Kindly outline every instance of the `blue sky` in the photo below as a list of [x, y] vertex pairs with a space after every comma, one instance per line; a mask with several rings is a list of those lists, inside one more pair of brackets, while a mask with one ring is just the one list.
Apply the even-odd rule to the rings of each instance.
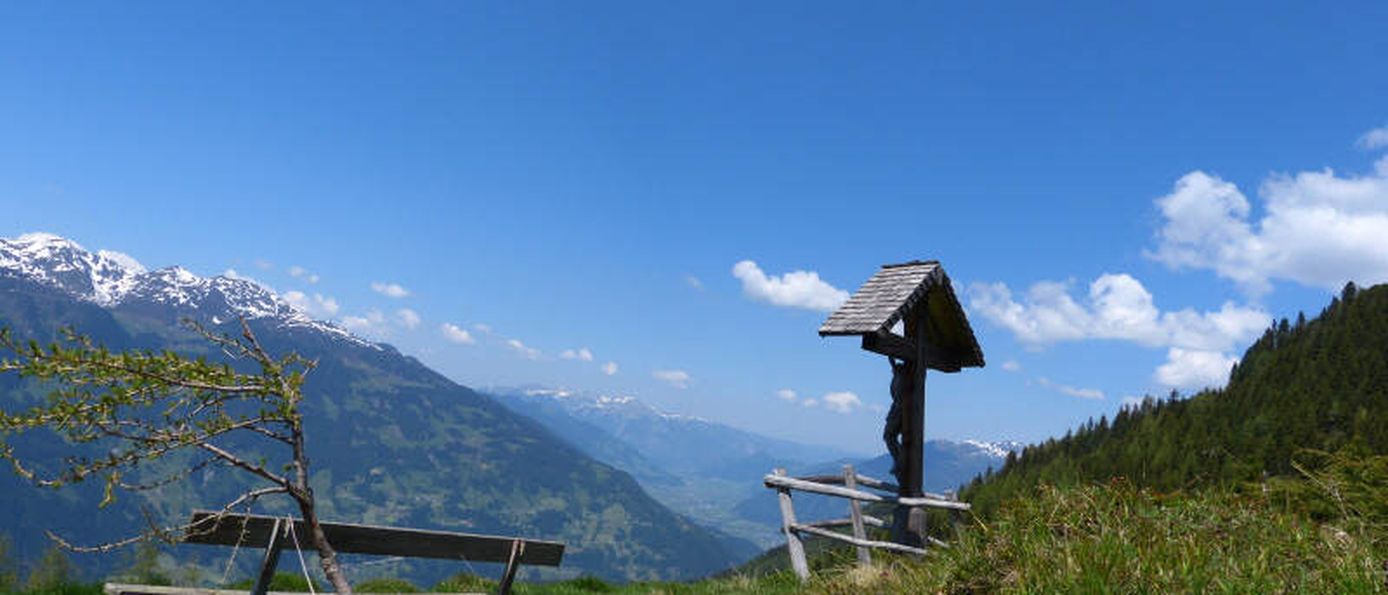
[[[1150, 6], [878, 3], [467, 3], [337, 4], [29, 3], [0, 6], [0, 237], [41, 230], [132, 255], [150, 268], [178, 264], [207, 276], [233, 269], [298, 299], [319, 314], [396, 345], [467, 385], [538, 384], [635, 395], [667, 409], [796, 439], [876, 452], [889, 369], [850, 341], [817, 338], [824, 300], [854, 289], [882, 263], [940, 258], [959, 289], [988, 360], [988, 368], [930, 377], [927, 429], [934, 437], [1037, 440], [1120, 407], [1125, 397], [1204, 385], [1273, 317], [1319, 311], [1343, 280], [1388, 281], [1388, 147], [1387, 4], [1315, 5], [1171, 3]], [[781, 283], [794, 271], [813, 272], [821, 282]]]

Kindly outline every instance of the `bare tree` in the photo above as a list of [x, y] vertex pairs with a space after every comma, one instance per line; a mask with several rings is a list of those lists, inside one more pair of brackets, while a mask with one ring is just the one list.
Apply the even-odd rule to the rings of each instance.
[[[0, 373], [11, 372], [55, 386], [45, 403], [23, 412], [0, 411], [0, 457], [9, 461], [19, 475], [41, 486], [56, 488], [100, 477], [106, 486], [102, 507], [111, 502], [119, 491], [135, 491], [179, 481], [210, 464], [237, 469], [257, 479], [257, 483], [223, 504], [223, 513], [275, 494], [287, 495], [300, 511], [325, 574], [338, 593], [352, 593], [317, 517], [305, 445], [301, 407], [303, 382], [317, 363], [294, 354], [276, 358], [267, 353], [243, 318], [239, 337], [217, 334], [189, 320], [188, 325], [234, 361], [259, 369], [256, 373], [239, 372], [229, 364], [188, 357], [169, 351], [134, 350], [114, 354], [67, 328], [60, 341], [47, 346], [16, 340], [8, 329], [0, 329]], [[6, 437], [40, 428], [51, 430], [78, 444], [97, 443], [107, 448], [103, 456], [63, 458], [56, 472], [46, 474], [17, 454]], [[145, 532], [120, 541], [88, 547], [73, 546], [50, 532], [50, 537], [74, 551], [105, 551], [155, 537], [172, 540], [185, 531], [200, 529], [186, 525], [161, 528], [153, 523]], [[125, 481], [152, 462], [176, 452], [201, 452], [200, 461], [154, 478], [140, 477], [138, 482]], [[265, 456], [262, 445], [273, 445], [272, 456]]]

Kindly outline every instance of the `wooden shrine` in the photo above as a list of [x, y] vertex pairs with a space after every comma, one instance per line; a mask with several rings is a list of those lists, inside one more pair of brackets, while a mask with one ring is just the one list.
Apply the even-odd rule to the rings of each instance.
[[[884, 440], [893, 459], [899, 499], [922, 498], [925, 388], [926, 369], [954, 373], [968, 367], [983, 367], [985, 358], [940, 262], [929, 260], [885, 265], [828, 317], [819, 330], [819, 336], [861, 336], [862, 349], [888, 357], [893, 373], [891, 388], [893, 402], [884, 427]], [[893, 542], [919, 548], [924, 542], [924, 513], [920, 508], [897, 504], [892, 524]]]

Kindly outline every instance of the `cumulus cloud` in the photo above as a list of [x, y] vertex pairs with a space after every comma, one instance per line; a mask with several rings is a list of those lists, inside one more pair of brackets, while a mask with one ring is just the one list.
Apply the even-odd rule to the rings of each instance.
[[[1282, 280], [1334, 291], [1350, 280], [1365, 286], [1388, 281], [1388, 157], [1383, 157], [1366, 175], [1342, 175], [1330, 169], [1273, 175], [1264, 180], [1257, 192], [1263, 207], [1257, 217], [1248, 199], [1234, 184], [1198, 170], [1179, 178], [1172, 192], [1155, 200], [1164, 222], [1157, 236], [1157, 246], [1146, 255], [1174, 269], [1205, 269], [1234, 282], [1252, 296], [1270, 292], [1273, 281]], [[1363, 146], [1383, 148], [1388, 141], [1388, 132], [1375, 131], [1364, 136]]]
[[813, 398], [808, 398], [801, 401], [802, 406], [809, 408], [817, 407], [819, 404], [818, 400]]
[[473, 325], [473, 329], [481, 333], [486, 334], [492, 334], [492, 329], [489, 325], [481, 323], [477, 323]]
[[292, 265], [287, 270], [288, 274], [294, 278], [303, 280], [311, 284], [315, 284], [320, 280], [319, 276], [298, 265]]
[[827, 410], [845, 414], [850, 413], [857, 409], [862, 407], [863, 403], [855, 393], [846, 391], [832, 392], [823, 395], [820, 399]]
[[383, 335], [389, 333], [388, 322], [384, 314], [378, 310], [372, 310], [361, 316], [350, 315], [342, 317], [340, 324], [346, 329], [355, 333], [366, 335]]
[[1001, 366], [1003, 370], [1011, 372], [1019, 372], [1021, 369], [1021, 364], [1015, 360], [1006, 360]]
[[507, 346], [514, 350], [519, 354], [528, 359], [537, 359], [541, 356], [541, 352], [537, 349], [525, 345], [522, 341], [513, 338], [506, 341]]
[[651, 373], [653, 377], [666, 383], [678, 389], [687, 389], [692, 379], [688, 373], [682, 370], [674, 369], [672, 370], [656, 370]]
[[797, 393], [791, 389], [781, 389], [776, 391], [776, 395], [779, 399], [790, 402], [793, 402], [797, 400]]
[[1200, 313], [1190, 309], [1162, 312], [1155, 306], [1152, 294], [1136, 279], [1126, 274], [1104, 274], [1090, 284], [1086, 301], [1082, 303], [1071, 296], [1068, 284], [1048, 281], [1036, 283], [1020, 299], [1016, 299], [1004, 283], [974, 284], [969, 290], [971, 310], [1010, 331], [1026, 346], [1039, 347], [1058, 342], [1094, 339], [1125, 340], [1151, 347], [1175, 346], [1184, 348], [1224, 351], [1255, 337], [1270, 323], [1271, 317], [1263, 310], [1226, 303], [1219, 310]]
[[410, 296], [410, 291], [400, 285], [395, 283], [373, 282], [370, 286], [373, 291], [391, 298], [398, 299]]
[[576, 350], [572, 349], [567, 349], [560, 353], [560, 357], [563, 359], [570, 360], [593, 361], [594, 357], [590, 350], [585, 347]]
[[1371, 150], [1388, 147], [1388, 126], [1386, 126], [1368, 131], [1359, 138], [1358, 145], [1362, 148]]
[[1216, 351], [1182, 349], [1173, 347], [1168, 351], [1168, 362], [1158, 367], [1153, 376], [1154, 380], [1164, 386], [1196, 390], [1206, 388], [1223, 386], [1227, 380], [1233, 365], [1238, 362], [1238, 358]]
[[340, 306], [334, 298], [315, 293], [311, 296], [299, 291], [289, 291], [284, 293], [282, 297], [292, 306], [313, 317], [324, 318], [335, 316], [340, 310]]
[[604, 374], [610, 376], [614, 375], [618, 373], [619, 367], [617, 363], [612, 361], [609, 361], [601, 366], [601, 369]]
[[97, 251], [99, 257], [111, 260], [115, 262], [122, 267], [136, 273], [144, 273], [146, 269], [143, 264], [131, 256], [122, 252], [101, 249]]
[[1054, 382], [1045, 377], [1041, 377], [1037, 379], [1037, 383], [1044, 387], [1052, 389], [1066, 395], [1084, 399], [1101, 400], [1105, 398], [1104, 394], [1101, 390], [1092, 388], [1082, 388]]
[[396, 311], [396, 321], [402, 326], [408, 329], [413, 329], [417, 327], [421, 324], [422, 320], [419, 314], [413, 310], [408, 308], [403, 308]]
[[439, 328], [441, 333], [446, 340], [455, 344], [466, 345], [474, 344], [475, 340], [468, 331], [454, 324], [444, 322]]
[[[1261, 309], [1226, 303], [1219, 310], [1200, 312], [1190, 309], [1162, 312], [1155, 305], [1152, 296], [1138, 280], [1126, 274], [1104, 274], [1090, 284], [1087, 298], [1082, 302], [1071, 296], [1069, 285], [1055, 281], [1034, 284], [1022, 298], [1014, 298], [1008, 287], [1002, 283], [972, 285], [969, 292], [971, 310], [1012, 332], [1019, 341], [1033, 349], [1057, 342], [1102, 339], [1127, 341], [1154, 348], [1168, 348], [1168, 360], [1153, 378], [1168, 387], [1193, 388], [1222, 385], [1235, 358], [1229, 352], [1258, 336], [1271, 323], [1271, 317]], [[1194, 363], [1201, 363], [1200, 373], [1178, 373], [1178, 367]], [[1218, 378], [1209, 374], [1215, 361], [1227, 362]]]
[[818, 272], [798, 270], [789, 272], [779, 276], [768, 276], [754, 261], [744, 260], [735, 264], [732, 270], [733, 276], [741, 280], [744, 294], [753, 299], [766, 302], [776, 306], [799, 308], [817, 311], [831, 311], [849, 298], [848, 292], [835, 287], [820, 279]]

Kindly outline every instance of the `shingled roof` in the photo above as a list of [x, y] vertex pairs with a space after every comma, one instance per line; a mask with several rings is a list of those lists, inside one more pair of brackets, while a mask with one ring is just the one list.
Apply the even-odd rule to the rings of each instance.
[[962, 308], [939, 261], [929, 260], [885, 265], [853, 294], [850, 299], [832, 313], [818, 331], [821, 336], [861, 335], [888, 331], [924, 299], [930, 318], [931, 335], [928, 339], [936, 347], [951, 355], [959, 367], [980, 367], [984, 365], [983, 355]]

